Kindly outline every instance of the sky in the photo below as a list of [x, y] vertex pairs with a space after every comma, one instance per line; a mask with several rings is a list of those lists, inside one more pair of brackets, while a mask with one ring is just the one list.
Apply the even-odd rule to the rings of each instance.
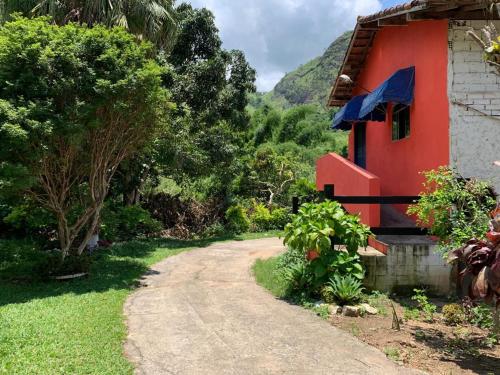
[[405, 1], [401, 0], [186, 0], [196, 7], [206, 7], [214, 12], [223, 43], [225, 49], [239, 49], [244, 51], [250, 63], [257, 71], [257, 86], [259, 91], [269, 91], [286, 73], [294, 70], [299, 66], [320, 55], [341, 33], [354, 28], [357, 15], [367, 15]]

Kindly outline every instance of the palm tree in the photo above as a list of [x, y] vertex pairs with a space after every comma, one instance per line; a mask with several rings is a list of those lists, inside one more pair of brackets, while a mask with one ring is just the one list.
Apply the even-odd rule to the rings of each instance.
[[109, 27], [116, 26], [124, 27], [137, 36], [152, 41], [158, 48], [167, 49], [173, 46], [177, 27], [177, 23], [175, 19], [174, 0], [0, 0], [0, 19], [5, 21], [12, 12], [20, 12], [25, 15], [30, 16], [50, 15], [56, 24], [62, 24], [73, 22], [84, 23], [90, 26], [100, 23]]

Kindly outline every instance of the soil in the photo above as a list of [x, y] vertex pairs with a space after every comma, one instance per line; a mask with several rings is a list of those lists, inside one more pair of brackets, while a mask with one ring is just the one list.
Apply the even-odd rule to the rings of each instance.
[[405, 366], [425, 371], [431, 374], [449, 375], [464, 374], [500, 374], [500, 344], [490, 349], [484, 344], [489, 332], [471, 325], [451, 326], [444, 324], [441, 314], [435, 314], [435, 321], [431, 323], [411, 320], [402, 322], [403, 308], [399, 303], [394, 303], [400, 322], [400, 331], [392, 330], [393, 314], [390, 308], [383, 314], [354, 318], [335, 315], [330, 318], [333, 325], [346, 331], [384, 352], [388, 357]]

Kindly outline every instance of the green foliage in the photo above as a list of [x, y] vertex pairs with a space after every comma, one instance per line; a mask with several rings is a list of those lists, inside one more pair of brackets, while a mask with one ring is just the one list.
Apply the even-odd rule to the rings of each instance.
[[161, 223], [151, 217], [150, 213], [146, 210], [137, 205], [129, 206], [110, 205], [106, 207], [102, 214], [102, 222], [100, 232], [102, 238], [111, 241], [123, 241], [145, 236], [149, 234], [157, 233], [163, 229]]
[[264, 204], [260, 203], [255, 203], [251, 211], [250, 220], [252, 228], [255, 231], [283, 230], [285, 226], [289, 221], [290, 215], [287, 209], [283, 208], [276, 208], [269, 210]]
[[421, 316], [425, 321], [430, 322], [434, 322], [434, 315], [437, 309], [436, 305], [430, 303], [426, 295], [424, 290], [418, 289], [414, 289], [415, 294], [411, 298], [412, 300], [417, 302], [418, 310]]
[[492, 309], [490, 306], [483, 304], [478, 304], [480, 305], [469, 307], [471, 308], [466, 308], [466, 315], [470, 323], [479, 327], [480, 328], [489, 330], [493, 328], [494, 325]]
[[446, 251], [460, 247], [471, 238], [484, 238], [490, 220], [489, 213], [496, 207], [496, 199], [492, 189], [488, 184], [474, 179], [467, 180], [456, 175], [448, 168], [442, 167], [436, 170], [423, 173], [426, 178], [425, 189], [418, 204], [410, 206], [408, 213], [417, 216], [419, 225], [430, 227], [430, 232], [439, 238], [441, 247]]
[[118, 26], [126, 27], [130, 32], [156, 43], [159, 48], [169, 48], [175, 35], [176, 27], [175, 16], [172, 5], [174, 1], [168, 0], [135, 0], [133, 6], [124, 1], [118, 0], [101, 1], [97, 0], [77, 0], [71, 1], [49, 0], [3, 0], [0, 4], [0, 21], [7, 19], [12, 12], [21, 12], [26, 16], [37, 15], [50, 15], [57, 24], [65, 24], [70, 21], [83, 23], [91, 25], [96, 24], [102, 24], [109, 27]]
[[0, 239], [0, 279], [23, 278], [30, 278], [36, 271], [37, 265], [44, 259], [45, 255], [40, 249], [37, 243], [33, 241], [25, 239], [21, 240], [4, 240]]
[[[289, 294], [293, 296], [301, 295], [312, 296], [321, 294], [326, 284], [336, 275], [340, 277], [348, 276], [361, 282], [364, 277], [364, 271], [360, 258], [357, 253], [358, 247], [365, 245], [369, 234], [369, 229], [360, 223], [359, 218], [346, 214], [337, 202], [325, 202], [318, 204], [304, 204], [299, 212], [285, 228], [285, 242], [288, 246], [288, 251], [281, 257], [280, 266], [285, 278], [290, 284]], [[333, 237], [337, 243], [342, 243], [345, 248], [336, 249], [332, 241]], [[309, 258], [310, 251], [317, 252], [317, 256]]]
[[225, 215], [225, 218], [227, 222], [227, 226], [229, 230], [235, 233], [243, 233], [247, 231], [250, 227], [250, 221], [246, 212], [246, 210], [243, 206], [239, 205], [235, 205], [228, 208]]
[[160, 87], [163, 70], [151, 58], [153, 47], [148, 43], [141, 43], [122, 28], [107, 29], [101, 26], [88, 27], [71, 24], [61, 27], [50, 23], [47, 18], [26, 19], [16, 18], [0, 27], [0, 80], [7, 83], [0, 88], [0, 158], [3, 162], [0, 166], [1, 185], [7, 189], [2, 194], [17, 194], [28, 188], [42, 206], [58, 218], [58, 237], [63, 254], [67, 254], [71, 246], [78, 246], [82, 252], [88, 237], [86, 232], [91, 232], [98, 221], [99, 212], [108, 191], [108, 182], [121, 161], [143, 146], [167, 120], [168, 92]]
[[458, 304], [454, 303], [452, 304], [448, 304], [444, 306], [443, 305], [442, 311], [444, 320], [446, 324], [454, 326], [454, 325], [458, 325], [462, 324], [465, 320], [465, 314], [462, 306]]
[[6, 210], [6, 214], [3, 218], [3, 222], [9, 226], [9, 228], [17, 234], [28, 237], [35, 237], [40, 240], [43, 236], [56, 229], [57, 223], [53, 215], [47, 210], [37, 205], [32, 200], [25, 200], [18, 206], [9, 207]]
[[330, 280], [326, 287], [326, 291], [331, 293], [331, 294], [339, 304], [343, 305], [347, 305], [357, 303], [362, 299], [363, 295], [363, 291], [362, 282], [357, 278], [349, 274], [342, 276], [336, 273]]
[[289, 246], [296, 249], [301, 249], [304, 253], [310, 250], [316, 250], [322, 255], [332, 251], [332, 238], [345, 246], [349, 254], [355, 254], [359, 247], [366, 246], [368, 238], [370, 234], [369, 228], [361, 223], [359, 217], [347, 214], [339, 203], [332, 201], [327, 201], [319, 204], [309, 203], [304, 204], [299, 210], [299, 214], [294, 217], [291, 223], [285, 227], [285, 243]]
[[254, 274], [256, 279], [257, 283], [270, 291], [274, 295], [280, 298], [285, 297], [289, 288], [287, 280], [283, 278], [283, 274], [280, 272], [279, 265], [280, 260], [278, 256], [273, 258], [265, 259], [257, 259], [252, 268]]

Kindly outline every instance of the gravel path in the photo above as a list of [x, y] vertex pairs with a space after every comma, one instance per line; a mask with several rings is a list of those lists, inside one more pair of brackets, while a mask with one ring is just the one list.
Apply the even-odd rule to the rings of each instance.
[[129, 330], [128, 340], [125, 345], [126, 354], [135, 365], [137, 374], [184, 374], [188, 375], [261, 374], [417, 374], [417, 372], [399, 367], [385, 357], [383, 353], [361, 342], [354, 337], [337, 329], [303, 308], [278, 300], [255, 283], [250, 269], [255, 259], [273, 256], [284, 250], [282, 243], [279, 239], [262, 239], [260, 240], [220, 243], [171, 257], [156, 265], [144, 281], [147, 286], [135, 292], [128, 300], [125, 307]]

